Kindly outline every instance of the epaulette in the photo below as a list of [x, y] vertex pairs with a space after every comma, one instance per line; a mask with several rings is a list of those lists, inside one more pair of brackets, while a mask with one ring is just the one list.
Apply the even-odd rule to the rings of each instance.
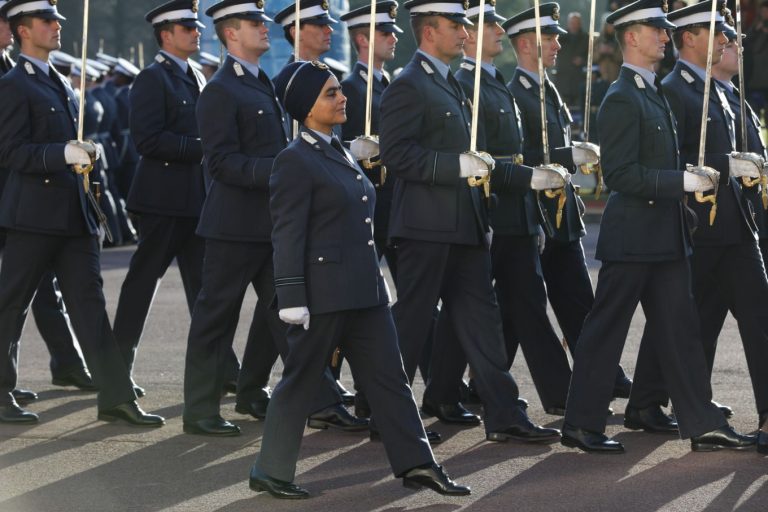
[[235, 61], [233, 64], [233, 68], [235, 72], [236, 76], [240, 77], [244, 75], [244, 71], [241, 64], [240, 63]]
[[33, 75], [35, 74], [34, 68], [32, 64], [30, 62], [26, 62], [25, 65], [25, 69], [28, 74]]
[[634, 79], [636, 84], [639, 89], [644, 89], [646, 88], [645, 83], [643, 79], [639, 74], [635, 74]]
[[368, 75], [366, 71], [362, 69], [360, 69], [359, 72], [360, 77], [366, 82], [368, 81]]
[[686, 82], [690, 84], [694, 82], [695, 80], [687, 70], [683, 69], [680, 73], [682, 77]]
[[302, 131], [301, 134], [301, 138], [306, 142], [311, 145], [316, 149], [319, 149], [318, 141], [313, 136], [306, 132]]
[[469, 71], [473, 71], [475, 69], [475, 65], [469, 62], [461, 62], [460, 67]]
[[166, 61], [165, 57], [161, 54], [158, 53], [155, 57], [155, 60], [159, 63], [163, 63]]
[[427, 62], [422, 60], [421, 63], [420, 61], [422, 67], [425, 71], [426, 73], [430, 75], [434, 74], [434, 70], [432, 68]]
[[521, 75], [519, 77], [520, 84], [521, 83], [525, 89], [529, 89], [533, 86], [532, 85], [528, 79], [525, 76]]

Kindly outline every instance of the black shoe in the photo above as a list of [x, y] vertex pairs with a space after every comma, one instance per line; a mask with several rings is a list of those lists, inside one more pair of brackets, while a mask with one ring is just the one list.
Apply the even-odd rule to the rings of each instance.
[[308, 428], [321, 429], [333, 428], [349, 432], [365, 430], [369, 427], [369, 420], [358, 418], [350, 414], [343, 405], [337, 404], [316, 412], [310, 415], [307, 421]]
[[628, 399], [630, 395], [632, 385], [632, 381], [624, 375], [620, 375], [616, 380], [614, 385], [613, 394], [613, 399], [619, 398]]
[[[428, 441], [430, 445], [437, 445], [443, 443], [442, 436], [437, 432], [429, 430], [425, 430], [426, 436]], [[381, 441], [380, 432], [371, 428], [369, 438], [371, 442], [377, 442]]]
[[17, 389], [13, 389], [11, 393], [14, 399], [19, 403], [28, 403], [38, 399], [38, 395], [34, 392], [29, 390]]
[[52, 384], [58, 386], [75, 387], [83, 391], [97, 391], [97, 387], [93, 383], [90, 373], [83, 367], [76, 367], [66, 372], [58, 374], [54, 374], [52, 377]]
[[465, 496], [471, 494], [471, 489], [466, 486], [459, 485], [452, 481], [440, 465], [434, 463], [427, 467], [416, 467], [409, 470], [402, 475], [403, 483], [404, 487], [412, 489], [419, 489], [422, 487], [427, 487], [442, 495], [453, 496]]
[[224, 437], [229, 436], [236, 436], [240, 435], [240, 428], [219, 416], [216, 416], [190, 422], [186, 421], [183, 422], [183, 431], [188, 434]]
[[738, 434], [729, 424], [713, 431], [697, 436], [691, 438], [691, 445], [692, 451], [703, 452], [707, 452], [722, 449], [745, 450], [754, 448], [757, 443], [757, 436]]
[[764, 454], [768, 454], [768, 433], [762, 430], [759, 430], [757, 436], [757, 449], [758, 453]]
[[563, 407], [546, 407], [545, 410], [546, 414], [558, 416], [564, 416], [565, 414], [565, 408]]
[[519, 407], [524, 410], [528, 409], [529, 404], [527, 400], [523, 398], [518, 398], [516, 402], [518, 407]]
[[476, 390], [475, 384], [473, 379], [470, 379], [468, 383], [461, 382], [460, 387], [460, 401], [465, 404], [472, 405], [482, 405], [482, 401]]
[[263, 420], [265, 419], [270, 398], [265, 398], [247, 402], [236, 402], [235, 407], [235, 411], [241, 414], [250, 415], [256, 419]]
[[661, 406], [655, 405], [649, 407], [640, 409], [628, 406], [625, 411], [624, 422], [625, 427], [632, 430], [643, 430], [650, 433], [679, 434], [678, 423], [662, 411]]
[[358, 392], [355, 396], [354, 409], [354, 414], [359, 418], [370, 418], [371, 414], [371, 410], [368, 402], [366, 396], [362, 393]]
[[336, 386], [340, 396], [341, 396], [342, 403], [346, 406], [350, 406], [354, 405], [355, 399], [355, 395], [346, 389], [341, 383], [338, 379], [336, 382]]
[[609, 438], [601, 433], [590, 431], [564, 424], [562, 434], [561, 445], [568, 447], [577, 448], [589, 453], [612, 454], [624, 453], [624, 446], [619, 442]]
[[713, 400], [712, 403], [714, 405], [722, 412], [724, 416], [728, 419], [732, 418], [734, 414], [734, 412], [732, 408], [726, 405], [721, 404]]
[[488, 432], [486, 435], [486, 440], [496, 442], [506, 442], [510, 440], [516, 440], [526, 442], [552, 442], [560, 439], [560, 431], [556, 429], [542, 427], [534, 425], [527, 417], [522, 422], [508, 427], [500, 431]]
[[113, 422], [118, 420], [122, 420], [134, 426], [151, 427], [158, 427], [164, 425], [165, 421], [163, 417], [145, 413], [138, 405], [135, 401], [130, 401], [107, 410], [100, 410], [98, 413], [98, 419], [104, 421]]
[[448, 424], [453, 424], [469, 426], [475, 426], [481, 423], [480, 417], [472, 413], [463, 407], [461, 403], [436, 405], [424, 400], [422, 404], [422, 410], [425, 414], [436, 417], [442, 422]]
[[250, 472], [249, 485], [250, 489], [257, 492], [265, 491], [275, 498], [284, 499], [305, 499], [309, 497], [308, 491], [292, 483], [272, 478], [259, 470], [253, 465]]
[[237, 391], [237, 381], [233, 380], [230, 381], [227, 381], [223, 383], [222, 390], [222, 397], [228, 394], [236, 395]]
[[38, 422], [39, 418], [37, 414], [24, 410], [17, 403], [14, 402], [0, 407], [0, 423], [5, 423], [26, 424]]
[[146, 395], [146, 391], [143, 387], [139, 386], [134, 383], [133, 388], [134, 392], [138, 398], [142, 398]]

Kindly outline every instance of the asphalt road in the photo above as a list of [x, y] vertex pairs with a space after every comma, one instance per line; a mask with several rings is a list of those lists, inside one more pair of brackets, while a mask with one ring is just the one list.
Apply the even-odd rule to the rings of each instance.
[[[141, 407], [167, 417], [166, 427], [150, 431], [96, 421], [95, 396], [52, 386], [47, 364], [48, 356], [33, 321], [28, 322], [22, 341], [19, 386], [37, 391], [41, 398], [28, 408], [40, 414], [40, 423], [31, 427], [0, 425], [0, 512], [90, 511], [353, 511], [552, 511], [768, 511], [768, 460], [754, 452], [698, 454], [690, 451], [689, 444], [674, 437], [631, 432], [621, 427], [625, 400], [615, 400], [607, 432], [626, 444], [627, 454], [616, 456], [589, 455], [555, 446], [485, 443], [483, 428], [461, 429], [439, 425], [430, 417], [424, 424], [442, 433], [446, 441], [435, 449], [436, 457], [458, 481], [472, 486], [472, 496], [449, 499], [428, 491], [414, 492], [403, 488], [391, 475], [381, 443], [369, 443], [364, 432], [353, 434], [306, 430], [296, 481], [310, 490], [314, 498], [298, 502], [279, 501], [251, 492], [247, 484], [248, 470], [259, 448], [262, 423], [235, 413], [232, 397], [224, 398], [222, 414], [242, 426], [242, 437], [214, 439], [183, 434], [181, 426], [183, 361], [189, 318], [177, 269], [170, 269], [157, 293], [136, 363], [135, 380], [148, 390]], [[757, 419], [745, 360], [733, 319], [729, 317], [720, 342], [713, 379], [715, 400], [731, 405], [737, 413], [731, 423], [744, 432], [755, 430]], [[112, 316], [132, 248], [106, 250], [103, 256], [103, 272], [109, 312]], [[521, 353], [512, 369], [524, 395], [531, 403], [529, 413], [535, 422], [558, 427], [562, 419], [543, 413]], [[642, 312], [636, 314], [621, 361], [631, 374], [643, 325]], [[255, 298], [249, 291], [235, 342], [241, 352]], [[593, 254], [597, 226], [592, 225], [585, 246], [589, 257]], [[419, 380], [414, 387], [418, 402], [424, 386]], [[277, 382], [280, 367], [275, 367], [272, 385]], [[591, 261], [595, 283], [597, 263]], [[347, 370], [343, 382], [351, 386]]]

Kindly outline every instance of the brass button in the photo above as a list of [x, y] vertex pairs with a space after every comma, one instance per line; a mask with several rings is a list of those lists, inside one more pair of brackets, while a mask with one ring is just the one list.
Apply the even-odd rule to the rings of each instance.
[[360, 181], [362, 180], [362, 176], [358, 174], [356, 177], [357, 180]]
[[318, 256], [318, 262], [322, 262], [324, 261], [324, 257], [320, 256], [319, 258]]
[[366, 217], [368, 218], [365, 218], [365, 223], [367, 224], [371, 224], [372, 221], [370, 217]]
[[182, 102], [185, 106], [187, 102], [185, 101], [187, 100], [183, 100]]
[[505, 111], [502, 107], [500, 110], [500, 113], [505, 113]]
[[169, 166], [169, 162], [164, 162], [164, 166], [168, 167]]
[[369, 240], [368, 242], [368, 246], [372, 247], [373, 245], [374, 247], [374, 242], [373, 240]]
[[654, 200], [650, 200], [649, 199], [648, 204], [652, 206], [653, 204], [654, 206], [655, 202]]
[[50, 179], [47, 179], [47, 177], [44, 181], [44, 183], [48, 184], [49, 182], [50, 184]]
[[55, 112], [55, 108], [53, 107], [51, 107], [51, 111], [54, 112]]
[[258, 112], [259, 115], [261, 115], [265, 112], [264, 111], [260, 109]]
[[363, 197], [361, 198], [363, 202], [367, 202], [368, 201], [368, 197], [367, 195], [363, 195], [365, 196], [361, 196]]

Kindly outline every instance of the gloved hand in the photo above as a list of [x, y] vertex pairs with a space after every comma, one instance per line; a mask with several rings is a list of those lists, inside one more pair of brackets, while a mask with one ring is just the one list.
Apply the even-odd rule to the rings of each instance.
[[546, 235], [542, 227], [541, 226], [537, 226], [538, 233], [537, 238], [537, 243], [539, 254], [543, 254], [543, 253], [545, 249], [546, 239]]
[[600, 147], [592, 143], [584, 142], [576, 142], [572, 144], [572, 158], [575, 166], [579, 166], [589, 164], [594, 165], [599, 163], [600, 159]]
[[718, 185], [720, 175], [718, 171], [706, 166], [699, 167], [688, 164], [684, 176], [684, 191], [689, 192], [704, 192], [710, 190], [716, 190]]
[[570, 175], [565, 168], [558, 164], [551, 164], [534, 167], [531, 179], [531, 189], [536, 190], [546, 190], [563, 188], [570, 180]]
[[303, 325], [304, 329], [308, 331], [310, 319], [310, 314], [307, 307], [294, 307], [290, 308], [279, 309], [279, 318], [285, 323], [297, 325]]
[[465, 152], [460, 155], [460, 178], [477, 177], [484, 177], [495, 168], [495, 161], [487, 152]]
[[81, 142], [77, 141], [69, 141], [65, 147], [65, 160], [68, 165], [93, 165], [100, 157], [99, 146], [91, 141], [85, 141]]
[[762, 157], [754, 153], [732, 152], [729, 156], [729, 170], [730, 176], [739, 177], [758, 178], [760, 175], [765, 163]]
[[350, 151], [355, 159], [358, 161], [370, 159], [380, 154], [378, 137], [370, 137], [360, 136], [351, 142]]

